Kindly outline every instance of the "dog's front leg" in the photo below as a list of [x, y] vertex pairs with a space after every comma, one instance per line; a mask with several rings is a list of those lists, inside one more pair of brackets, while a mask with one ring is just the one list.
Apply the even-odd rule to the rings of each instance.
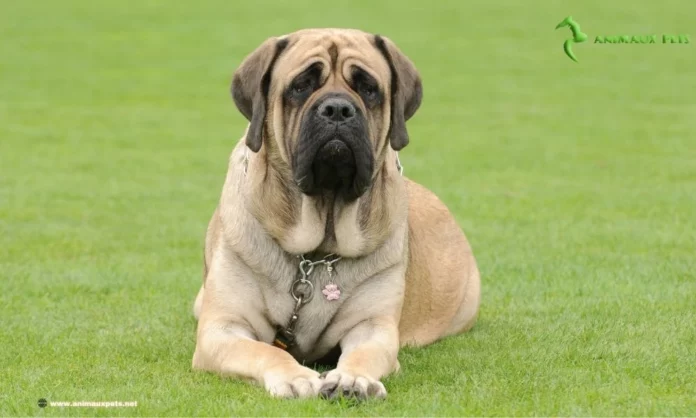
[[397, 319], [390, 317], [380, 317], [363, 321], [347, 333], [340, 343], [342, 353], [336, 368], [326, 374], [321, 390], [322, 396], [330, 398], [342, 395], [355, 397], [362, 399], [374, 397], [383, 399], [387, 394], [386, 390], [380, 379], [398, 369], [397, 355], [399, 347], [398, 328]]
[[193, 359], [193, 368], [215, 372], [222, 374], [252, 379], [263, 385], [270, 394], [277, 397], [309, 397], [317, 395], [322, 383], [317, 372], [301, 365], [287, 352], [266, 343], [255, 340], [252, 333], [240, 325], [211, 322], [203, 323], [204, 314], [199, 329], [196, 349]]

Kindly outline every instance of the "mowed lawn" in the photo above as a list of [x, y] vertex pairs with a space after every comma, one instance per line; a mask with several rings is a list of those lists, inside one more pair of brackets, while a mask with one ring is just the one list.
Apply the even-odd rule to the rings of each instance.
[[[334, 416], [531, 415], [696, 415], [696, 45], [594, 45], [596, 35], [690, 34], [696, 43], [696, 5], [683, 0], [550, 2], [546, 1], [417, 1], [285, 2], [199, 1], [1, 1], [0, 11], [0, 416], [183, 415], [330, 415]], [[228, 155], [246, 126], [228, 92], [232, 72], [242, 59], [267, 37], [314, 26], [356, 27], [391, 37], [420, 68], [426, 93], [421, 109], [408, 124], [412, 143], [401, 153], [407, 176], [433, 189], [451, 209], [472, 243], [483, 277], [481, 318], [473, 332], [425, 348], [401, 351], [402, 374], [385, 379], [388, 400], [362, 404], [272, 400], [258, 387], [190, 370], [196, 335], [190, 306], [201, 281], [202, 237], [222, 187]], [[562, 44], [571, 31], [554, 27], [571, 14], [591, 39], [574, 47], [579, 64], [563, 55]], [[39, 397], [54, 401], [138, 401], [137, 408], [38, 408]]]

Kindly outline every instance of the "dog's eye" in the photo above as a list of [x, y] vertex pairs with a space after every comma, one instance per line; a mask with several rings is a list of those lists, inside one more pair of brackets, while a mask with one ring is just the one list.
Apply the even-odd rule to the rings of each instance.
[[319, 86], [322, 68], [322, 64], [318, 63], [314, 63], [297, 76], [294, 78], [286, 92], [288, 98], [293, 100], [297, 103], [304, 101]]
[[369, 84], [363, 83], [359, 86], [359, 93], [366, 99], [370, 100], [374, 100], [378, 95], [378, 89], [374, 86]]
[[298, 95], [305, 93], [311, 89], [312, 85], [312, 84], [311, 80], [307, 79], [300, 81], [293, 84], [292, 88], [292, 92]]

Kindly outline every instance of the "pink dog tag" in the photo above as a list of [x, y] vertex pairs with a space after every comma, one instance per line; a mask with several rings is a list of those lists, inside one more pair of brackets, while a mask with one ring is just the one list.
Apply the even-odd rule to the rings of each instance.
[[323, 295], [325, 295], [326, 299], [329, 301], [335, 300], [339, 299], [341, 292], [337, 285], [333, 284], [327, 284], [322, 291]]

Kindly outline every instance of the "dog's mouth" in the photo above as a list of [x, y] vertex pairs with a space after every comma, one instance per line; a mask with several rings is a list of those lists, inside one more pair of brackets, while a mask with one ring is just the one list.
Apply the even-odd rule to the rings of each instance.
[[337, 196], [341, 196], [344, 201], [349, 202], [359, 198], [369, 187], [373, 165], [373, 158], [371, 152], [353, 143], [358, 141], [345, 139], [337, 135], [314, 146], [316, 150], [313, 157], [297, 158], [299, 161], [295, 170], [295, 182], [302, 192], [309, 196], [316, 196], [328, 192], [332, 193]]
[[328, 141], [317, 153], [312, 164], [312, 172], [317, 187], [326, 190], [347, 189], [351, 187], [355, 176], [356, 168], [356, 164], [354, 154], [348, 145], [341, 139], [336, 138]]

